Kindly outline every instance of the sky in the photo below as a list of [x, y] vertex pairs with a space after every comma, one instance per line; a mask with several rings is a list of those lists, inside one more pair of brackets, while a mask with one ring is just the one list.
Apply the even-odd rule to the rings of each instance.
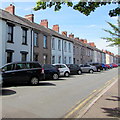
[[71, 33], [73, 33], [75, 37], [78, 37], [83, 39], [87, 39], [88, 42], [93, 42], [96, 44], [97, 48], [107, 50], [115, 54], [118, 54], [118, 48], [116, 47], [108, 47], [108, 46], [110, 43], [105, 40], [101, 39], [101, 37], [109, 37], [111, 36], [102, 29], [107, 29], [112, 30], [110, 26], [107, 23], [107, 21], [117, 25], [117, 21], [118, 17], [111, 17], [107, 14], [110, 12], [108, 11], [117, 7], [117, 4], [109, 5], [98, 8], [88, 16], [83, 15], [83, 14], [78, 11], [72, 9], [72, 8], [65, 6], [63, 6], [61, 10], [57, 12], [54, 11], [54, 8], [49, 8], [45, 10], [33, 11], [32, 8], [37, 4], [34, 2], [27, 2], [29, 1], [23, 2], [18, 2], [11, 0], [9, 3], [9, 0], [5, 2], [2, 1], [0, 7], [0, 8], [4, 9], [5, 7], [9, 6], [10, 3], [13, 3], [15, 6], [15, 13], [16, 15], [24, 17], [25, 15], [33, 13], [35, 17], [34, 19], [35, 19], [34, 21], [39, 24], [42, 19], [46, 19], [48, 20], [49, 28], [53, 29], [52, 28], [53, 25], [58, 24], [60, 28], [60, 34], [62, 30], [63, 31], [67, 31], [68, 35]]

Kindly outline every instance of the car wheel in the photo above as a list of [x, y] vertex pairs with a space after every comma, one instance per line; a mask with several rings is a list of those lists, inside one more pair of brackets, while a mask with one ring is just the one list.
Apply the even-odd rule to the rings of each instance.
[[35, 85], [37, 85], [39, 83], [39, 79], [36, 77], [32, 77], [30, 81], [30, 84]]
[[91, 70], [89, 70], [89, 73], [93, 73], [94, 72], [91, 68]]
[[65, 77], [69, 77], [69, 72], [65, 72], [64, 75]]
[[79, 76], [80, 74], [81, 76], [82, 72], [80, 69], [77, 73], [78, 73]]
[[98, 69], [96, 70], [99, 72], [102, 70]]
[[54, 79], [52, 80], [57, 80], [59, 77], [57, 73], [54, 73], [52, 77]]

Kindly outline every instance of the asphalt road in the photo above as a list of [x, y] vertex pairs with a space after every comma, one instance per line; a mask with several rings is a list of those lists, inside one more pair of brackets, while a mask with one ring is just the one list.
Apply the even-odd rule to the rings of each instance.
[[55, 81], [49, 80], [51, 81], [43, 81], [37, 86], [32, 86], [22, 85], [18, 86], [6, 87], [2, 89], [3, 94], [2, 97], [2, 117], [5, 118], [60, 118], [64, 116], [67, 112], [81, 100], [82, 100], [92, 93], [94, 90], [99, 89], [104, 86], [106, 82], [107, 82], [118, 75], [118, 70], [119, 69], [115, 68], [107, 71], [103, 71], [99, 73], [97, 72], [92, 74], [86, 73], [88, 74], [78, 75], [74, 75], [68, 78], [61, 77], [60, 80]]

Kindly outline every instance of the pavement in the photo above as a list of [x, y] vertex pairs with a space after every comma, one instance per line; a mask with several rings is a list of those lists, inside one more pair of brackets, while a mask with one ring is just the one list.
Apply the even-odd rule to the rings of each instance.
[[76, 117], [79, 118], [117, 118], [115, 119], [120, 118], [120, 96], [118, 94], [118, 85], [119, 81], [117, 81], [119, 80], [115, 81], [108, 87], [110, 88], [106, 88], [106, 91], [102, 93], [98, 99], [97, 99], [92, 103], [84, 109], [84, 112], [80, 112], [78, 116]]

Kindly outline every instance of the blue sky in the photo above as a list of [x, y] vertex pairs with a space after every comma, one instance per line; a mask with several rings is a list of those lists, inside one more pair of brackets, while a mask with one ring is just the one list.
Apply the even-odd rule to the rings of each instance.
[[[60, 30], [60, 34], [62, 30], [63, 31], [67, 31], [69, 35], [71, 33], [72, 33], [76, 36], [75, 37], [83, 38], [88, 40], [88, 42], [95, 42], [97, 48], [101, 49], [105, 49], [110, 51], [116, 54], [118, 54], [118, 48], [116, 47], [106, 47], [109, 43], [104, 40], [101, 39], [101, 37], [109, 37], [109, 34], [103, 31], [103, 29], [110, 29], [109, 25], [105, 22], [108, 21], [114, 24], [117, 24], [117, 17], [109, 17], [108, 13], [109, 11], [109, 10], [113, 9], [118, 5], [113, 4], [113, 5], [102, 6], [102, 7], [95, 9], [97, 10], [89, 15], [91, 16], [86, 16], [75, 10], [66, 6], [63, 6], [61, 10], [57, 12], [54, 11], [53, 8], [39, 11], [34, 11], [31, 9], [35, 6], [35, 2], [14, 2], [14, 4], [16, 7], [16, 15], [25, 17], [25, 15], [33, 13], [35, 16], [35, 22], [39, 24], [42, 19], [48, 19], [49, 27], [50, 28], [52, 28], [52, 25], [59, 24]], [[10, 2], [2, 2], [2, 9], [3, 9], [8, 6], [9, 6]]]

